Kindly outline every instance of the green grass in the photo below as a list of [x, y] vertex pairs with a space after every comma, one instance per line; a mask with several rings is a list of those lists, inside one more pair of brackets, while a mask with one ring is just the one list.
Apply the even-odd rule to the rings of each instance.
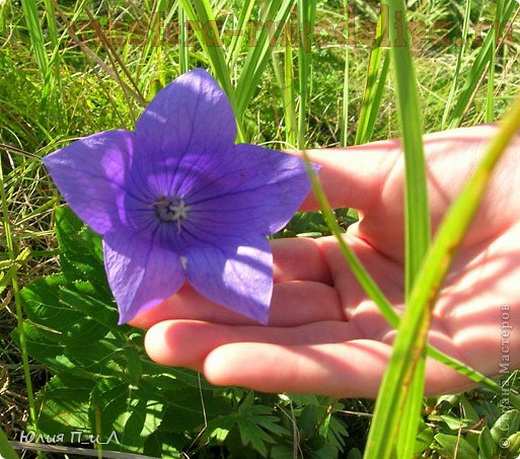
[[[229, 96], [238, 117], [241, 139], [278, 146], [320, 147], [356, 144], [403, 135], [407, 162], [407, 293], [416, 319], [405, 316], [399, 350], [408, 353], [416, 351], [417, 372], [410, 393], [392, 391], [396, 398], [381, 398], [376, 406], [373, 432], [368, 436], [367, 412], [374, 410], [371, 402], [321, 399], [256, 395], [254, 407], [269, 409], [288, 433], [275, 434], [257, 419], [252, 425], [276, 437], [276, 443], [249, 441], [247, 450], [251, 457], [263, 456], [264, 446], [273, 457], [293, 457], [291, 448], [304, 450], [304, 457], [333, 457], [340, 449], [356, 458], [356, 450], [363, 451], [368, 437], [367, 457], [386, 458], [395, 446], [385, 439], [396, 437], [399, 458], [412, 457], [417, 427], [423, 432], [424, 451], [432, 457], [450, 457], [450, 439], [459, 432], [468, 438], [482, 426], [467, 422], [484, 416], [491, 428], [499, 413], [496, 382], [485, 380], [482, 389], [450, 399], [443, 397], [425, 400], [422, 396], [423, 343], [413, 342], [411, 327], [420, 332], [428, 322], [427, 291], [412, 288], [417, 275], [422, 285], [436, 286], [444, 274], [434, 269], [420, 270], [429, 245], [429, 233], [420, 132], [490, 121], [503, 114], [520, 85], [517, 4], [514, 0], [498, 2], [499, 7], [468, 0], [455, 9], [450, 1], [414, 2], [407, 19], [423, 33], [413, 33], [411, 49], [378, 47], [386, 39], [383, 22], [377, 26], [378, 5], [363, 0], [335, 1], [278, 0], [273, 2], [233, 1], [146, 1], [141, 4], [100, 2], [94, 6], [86, 2], [22, 1], [20, 6], [10, 1], [0, 3], [0, 33], [6, 41], [0, 48], [0, 145], [3, 223], [0, 235], [0, 370], [6, 369], [9, 392], [1, 392], [3, 409], [16, 413], [13, 419], [0, 417], [9, 438], [25, 426], [26, 417], [37, 418], [32, 385], [37, 393], [52, 375], [26, 353], [22, 324], [26, 321], [18, 293], [20, 288], [41, 276], [58, 271], [53, 211], [58, 199], [38, 158], [76, 137], [115, 127], [131, 128], [143, 105], [163, 86], [190, 67], [209, 67]], [[334, 234], [339, 237], [343, 228], [335, 220], [343, 214], [329, 210], [322, 195], [323, 213], [292, 221], [290, 233]], [[346, 246], [341, 248], [350, 266], [389, 322], [399, 327], [399, 319], [384, 296]], [[472, 206], [461, 205], [429, 253], [428, 259], [441, 259], [455, 234], [453, 220], [466, 221], [477, 203], [483, 182], [478, 182], [479, 193], [471, 193]], [[187, 417], [181, 434], [195, 444], [203, 437], [209, 446], [204, 457], [221, 457], [249, 437], [233, 430], [227, 442], [190, 432]], [[256, 32], [256, 47], [248, 47], [246, 32], [257, 22], [271, 25]], [[411, 378], [411, 365], [399, 358], [401, 377]], [[347, 30], [342, 20], [347, 6], [356, 25]], [[247, 396], [229, 392], [237, 407], [249, 403]], [[9, 333], [18, 325], [22, 331], [19, 349]], [[428, 348], [429, 355], [446, 360], [438, 351]], [[381, 415], [381, 403], [387, 401], [386, 417]], [[396, 431], [397, 412], [404, 427]], [[393, 379], [393, 388], [399, 387], [403, 379]], [[512, 17], [517, 25], [510, 29], [507, 24]], [[204, 32], [197, 24], [209, 25]], [[458, 421], [459, 431], [451, 429]]]

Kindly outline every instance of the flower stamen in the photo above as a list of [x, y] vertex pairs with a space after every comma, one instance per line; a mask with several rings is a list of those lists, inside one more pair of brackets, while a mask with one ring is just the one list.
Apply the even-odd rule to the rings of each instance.
[[157, 216], [161, 222], [167, 223], [176, 222], [179, 233], [181, 231], [181, 222], [187, 218], [189, 210], [189, 206], [186, 205], [183, 199], [177, 197], [169, 198], [162, 196], [153, 204]]

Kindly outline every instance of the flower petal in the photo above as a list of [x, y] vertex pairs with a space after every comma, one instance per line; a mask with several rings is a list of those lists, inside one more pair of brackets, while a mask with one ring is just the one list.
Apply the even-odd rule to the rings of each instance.
[[236, 134], [236, 124], [232, 109], [225, 94], [214, 79], [205, 70], [196, 69], [179, 77], [159, 92], [138, 120], [136, 126], [136, 135], [140, 150], [138, 162], [148, 178], [150, 187], [158, 195], [172, 195], [177, 182], [184, 181], [185, 172], [178, 167], [185, 155], [196, 155], [197, 159], [202, 155], [210, 155], [217, 151], [227, 151], [233, 144]]
[[143, 238], [136, 233], [127, 233], [121, 232], [107, 234], [104, 239], [104, 250], [105, 268], [110, 286], [118, 305], [120, 317], [119, 324], [125, 323], [132, 319], [137, 313], [160, 303], [176, 292], [182, 285], [184, 281], [184, 275], [181, 263], [178, 255], [169, 249], [157, 243]]
[[[220, 237], [231, 233], [250, 234], [269, 234], [280, 230], [298, 209], [310, 190], [310, 182], [305, 170], [303, 161], [294, 156], [252, 145], [242, 144], [236, 146], [224, 156], [217, 155], [205, 164], [205, 170], [200, 169], [191, 173], [198, 178], [192, 189], [184, 188], [179, 195], [185, 195], [185, 200], [190, 209], [187, 226], [190, 231], [196, 232], [197, 230]], [[216, 162], [222, 157], [220, 167]]]
[[104, 234], [119, 226], [125, 218], [125, 179], [128, 173], [133, 153], [134, 141], [133, 133], [121, 130], [98, 133], [81, 139], [43, 158], [44, 163], [57, 187], [74, 212], [97, 233]]
[[229, 245], [217, 247], [191, 247], [186, 250], [186, 274], [189, 282], [197, 292], [214, 302], [234, 311], [265, 324], [267, 324], [273, 287], [272, 272], [273, 259], [269, 243], [264, 237], [245, 239], [242, 244]]

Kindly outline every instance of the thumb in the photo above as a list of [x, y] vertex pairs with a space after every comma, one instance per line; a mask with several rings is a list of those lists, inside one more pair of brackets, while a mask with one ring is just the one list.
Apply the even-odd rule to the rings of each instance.
[[[312, 162], [320, 165], [319, 176], [320, 182], [330, 203], [333, 208], [347, 207], [362, 210], [368, 210], [379, 198], [385, 181], [393, 166], [400, 156], [400, 140], [387, 140], [359, 146], [344, 148], [335, 148], [313, 149], [306, 150], [307, 155]], [[312, 192], [301, 205], [301, 210], [307, 211], [319, 209], [319, 203]], [[292, 151], [288, 153], [303, 157], [303, 153], [299, 151]]]

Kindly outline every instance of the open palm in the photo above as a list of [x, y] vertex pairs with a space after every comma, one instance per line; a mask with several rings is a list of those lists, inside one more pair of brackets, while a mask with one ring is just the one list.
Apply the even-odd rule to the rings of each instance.
[[[310, 392], [345, 397], [374, 397], [389, 357], [395, 333], [364, 293], [349, 270], [333, 237], [282, 239], [272, 241], [275, 269], [275, 283], [269, 327], [260, 326], [202, 298], [187, 285], [163, 304], [138, 316], [131, 324], [147, 328], [146, 349], [151, 358], [162, 364], [189, 367], [203, 372], [210, 382], [220, 385], [237, 385], [270, 392]], [[494, 375], [509, 357], [511, 370], [520, 364], [520, 140], [516, 140], [499, 165], [477, 216], [459, 251], [436, 304], [429, 339], [431, 344], [487, 374]], [[321, 164], [320, 179], [333, 206], [357, 208], [361, 219], [349, 229], [344, 237], [398, 311], [403, 308], [404, 172], [403, 155], [398, 141], [385, 141], [348, 149], [325, 149], [308, 151], [312, 160]], [[434, 230], [446, 210], [476, 166], [496, 128], [488, 125], [433, 134], [425, 137], [430, 208]], [[432, 359], [427, 366], [427, 392], [434, 393], [459, 391], [472, 385], [469, 380]], [[304, 210], [316, 209], [317, 204], [311, 195], [304, 204]]]

